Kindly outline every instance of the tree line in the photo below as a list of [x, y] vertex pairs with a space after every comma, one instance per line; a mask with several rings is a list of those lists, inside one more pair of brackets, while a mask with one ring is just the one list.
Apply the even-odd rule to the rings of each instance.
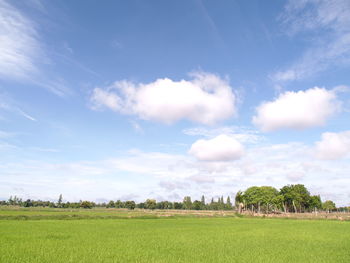
[[341, 207], [337, 208], [334, 202], [330, 200], [322, 201], [319, 195], [311, 195], [305, 186], [301, 184], [287, 185], [278, 190], [270, 186], [254, 186], [250, 187], [244, 191], [238, 191], [235, 197], [234, 204], [231, 201], [230, 197], [225, 198], [222, 196], [216, 199], [212, 198], [210, 202], [206, 202], [204, 194], [200, 200], [194, 200], [189, 196], [185, 196], [181, 202], [160, 201], [158, 202], [154, 199], [147, 199], [146, 201], [138, 203], [132, 200], [126, 201], [117, 200], [117, 201], [112, 200], [108, 202], [97, 203], [89, 201], [69, 202], [63, 202], [63, 198], [61, 194], [56, 202], [29, 199], [23, 200], [17, 196], [11, 197], [6, 201], [0, 201], [0, 205], [28, 207], [41, 207], [64, 208], [91, 208], [95, 207], [114, 208], [123, 208], [132, 210], [136, 208], [141, 209], [167, 209], [190, 210], [235, 210], [240, 213], [246, 211], [260, 213], [267, 213], [292, 212], [297, 213], [321, 211], [321, 210], [329, 212], [336, 211], [349, 211], [350, 207]]
[[143, 209], [167, 209], [190, 210], [233, 210], [234, 207], [229, 196], [226, 198], [226, 202], [224, 201], [224, 197], [222, 196], [215, 200], [212, 198], [210, 203], [206, 203], [203, 195], [200, 200], [194, 200], [193, 202], [190, 196], [185, 196], [182, 202], [178, 202], [162, 201], [158, 202], [154, 199], [148, 199], [144, 202], [137, 203], [131, 200], [127, 201], [123, 201], [119, 200], [115, 201], [112, 200], [108, 202], [97, 203], [89, 201], [69, 202], [63, 202], [63, 197], [60, 195], [57, 202], [50, 201], [34, 200], [29, 199], [23, 200], [17, 196], [11, 197], [6, 201], [0, 201], [0, 205], [7, 206], [36, 207], [65, 208], [91, 208], [95, 207], [114, 208], [124, 208], [132, 210], [136, 208]]

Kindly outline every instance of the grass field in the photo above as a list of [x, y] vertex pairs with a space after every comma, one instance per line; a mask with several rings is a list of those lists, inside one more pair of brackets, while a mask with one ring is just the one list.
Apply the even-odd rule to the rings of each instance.
[[[121, 217], [117, 220], [104, 217], [97, 219], [65, 220], [50, 219], [34, 220], [16, 220], [15, 217], [5, 220], [0, 220], [0, 262], [122, 262], [350, 262], [350, 222], [346, 221], [318, 220], [298, 220], [227, 217], [189, 217], [135, 218], [123, 219], [130, 216], [126, 212], [120, 212]], [[0, 211], [0, 215], [20, 213], [20, 210]], [[51, 210], [41, 211], [36, 213], [59, 213]], [[100, 213], [97, 211], [81, 211], [85, 213]]]
[[167, 218], [196, 217], [194, 218], [203, 217], [237, 217], [236, 213], [233, 211], [207, 211], [185, 210], [146, 210], [110, 209], [103, 208], [85, 209], [60, 209], [33, 207], [29, 208], [0, 206], [0, 220], [32, 220], [55, 219], [67, 220], [86, 219], [116, 219], [143, 218], [147, 219], [154, 218]]

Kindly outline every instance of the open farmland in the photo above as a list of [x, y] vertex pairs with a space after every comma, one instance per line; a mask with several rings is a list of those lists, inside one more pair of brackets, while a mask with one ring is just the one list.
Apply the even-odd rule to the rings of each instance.
[[[9, 215], [23, 214], [23, 210], [2, 210], [0, 215], [7, 214], [6, 220], [0, 220], [0, 262], [350, 262], [350, 222], [346, 221], [324, 220], [298, 220], [250, 218], [235, 217], [233, 213], [228, 217], [198, 217], [190, 213], [186, 215], [175, 217], [152, 217], [147, 213], [140, 211], [126, 212], [86, 210], [81, 212], [84, 216], [79, 220], [64, 220], [41, 218], [43, 220], [18, 220], [18, 216], [10, 218]], [[65, 212], [36, 211], [32, 209], [24, 212], [44, 215]], [[138, 218], [131, 218], [130, 213], [137, 213]], [[113, 219], [106, 216], [113, 213], [117, 215]], [[90, 213], [91, 219], [83, 218]], [[98, 215], [102, 216], [97, 219], [91, 218]]]

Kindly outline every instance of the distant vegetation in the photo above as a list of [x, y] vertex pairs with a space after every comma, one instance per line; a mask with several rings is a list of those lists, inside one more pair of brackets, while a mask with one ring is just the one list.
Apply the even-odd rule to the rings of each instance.
[[158, 202], [153, 199], [148, 199], [144, 202], [138, 203], [132, 200], [126, 201], [117, 200], [117, 201], [112, 200], [107, 203], [95, 203], [90, 201], [68, 202], [63, 202], [63, 198], [61, 194], [56, 202], [26, 199], [28, 200], [23, 200], [17, 196], [11, 197], [6, 201], [0, 201], [0, 205], [7, 206], [36, 207], [69, 208], [91, 208], [95, 207], [116, 208], [124, 208], [132, 210], [136, 208], [143, 209], [166, 209], [189, 210], [236, 210], [240, 212], [246, 211], [260, 213], [269, 213], [292, 212], [297, 213], [323, 211], [331, 212], [334, 211], [350, 211], [350, 207], [341, 207], [337, 208], [334, 202], [330, 200], [323, 202], [319, 195], [311, 195], [305, 186], [301, 184], [289, 185], [283, 187], [279, 190], [270, 186], [254, 186], [249, 188], [244, 191], [240, 191], [235, 195], [234, 205], [231, 201], [230, 197], [225, 198], [222, 196], [216, 199], [212, 198], [208, 204], [204, 195], [200, 200], [192, 200], [190, 196], [185, 196], [182, 202], [178, 202], [162, 201]]

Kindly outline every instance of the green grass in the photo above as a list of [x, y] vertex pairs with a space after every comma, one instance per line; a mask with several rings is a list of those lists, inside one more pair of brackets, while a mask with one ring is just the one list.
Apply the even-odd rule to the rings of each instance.
[[0, 220], [0, 262], [27, 262], [65, 262], [203, 262], [350, 262], [350, 222], [319, 220], [293, 220], [249, 218], [191, 218], [181, 217], [175, 218], [141, 219], [104, 219], [58, 220], [54, 219], [46, 220]]

